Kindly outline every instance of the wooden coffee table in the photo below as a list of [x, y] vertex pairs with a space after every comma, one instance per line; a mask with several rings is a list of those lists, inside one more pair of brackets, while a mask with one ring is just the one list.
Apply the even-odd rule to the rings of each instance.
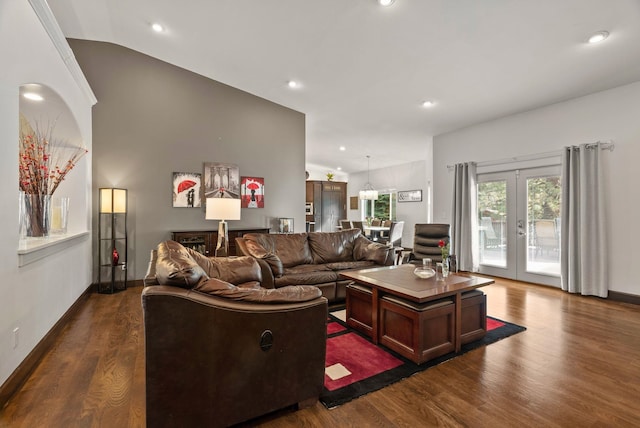
[[[369, 335], [374, 343], [380, 342], [419, 363], [451, 351], [459, 352], [462, 344], [463, 306], [463, 294], [493, 283], [493, 280], [466, 274], [451, 274], [442, 280], [438, 280], [434, 277], [427, 279], [418, 278], [413, 272], [416, 266], [410, 264], [391, 266], [341, 272], [342, 277], [353, 281], [352, 285], [347, 287], [347, 324]], [[486, 298], [483, 293], [475, 292], [481, 296], [484, 312], [481, 321], [486, 331]]]

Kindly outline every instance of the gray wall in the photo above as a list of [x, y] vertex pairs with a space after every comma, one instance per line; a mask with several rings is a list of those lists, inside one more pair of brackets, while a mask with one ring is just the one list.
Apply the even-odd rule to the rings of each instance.
[[72, 49], [98, 100], [93, 109], [93, 228], [97, 230], [97, 189], [101, 187], [120, 187], [129, 189], [129, 279], [142, 279], [145, 273], [150, 252], [161, 240], [170, 239], [170, 230], [217, 230], [217, 221], [205, 221], [203, 208], [172, 208], [172, 172], [203, 172], [203, 162], [238, 163], [241, 175], [265, 177], [265, 209], [243, 209], [241, 221], [230, 221], [230, 227], [273, 227], [278, 217], [294, 217], [296, 231], [304, 231], [305, 171], [305, 116], [300, 113], [121, 46], [100, 42], [69, 40]]

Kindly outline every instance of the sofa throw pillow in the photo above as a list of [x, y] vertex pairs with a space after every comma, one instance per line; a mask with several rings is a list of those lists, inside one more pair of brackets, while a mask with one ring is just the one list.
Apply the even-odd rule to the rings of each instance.
[[174, 241], [165, 241], [157, 246], [156, 277], [159, 284], [163, 284], [176, 286], [184, 288], [191, 288], [202, 280], [208, 278], [207, 274], [191, 256], [182, 245]]
[[355, 260], [368, 260], [380, 265], [387, 265], [389, 260], [393, 258], [390, 254], [391, 248], [383, 244], [374, 242], [362, 236], [360, 236], [355, 239], [354, 251], [353, 255]]
[[302, 302], [308, 301], [322, 296], [320, 289], [314, 286], [305, 285], [299, 286], [288, 286], [275, 289], [268, 289], [257, 287], [239, 287], [221, 280], [214, 278], [210, 278], [194, 286], [194, 290], [204, 293], [232, 300], [245, 301], [259, 303], [279, 303]]

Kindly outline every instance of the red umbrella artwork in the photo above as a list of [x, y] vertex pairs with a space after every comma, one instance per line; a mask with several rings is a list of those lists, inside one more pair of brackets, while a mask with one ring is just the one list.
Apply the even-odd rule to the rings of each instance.
[[178, 193], [180, 193], [196, 185], [196, 182], [195, 182], [191, 180], [184, 180], [180, 182], [177, 189]]
[[241, 177], [241, 208], [264, 208], [264, 178], [252, 177]]

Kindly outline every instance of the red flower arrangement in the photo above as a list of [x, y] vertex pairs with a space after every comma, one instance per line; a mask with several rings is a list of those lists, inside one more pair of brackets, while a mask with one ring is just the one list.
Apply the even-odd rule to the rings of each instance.
[[28, 194], [52, 195], [70, 170], [74, 168], [80, 158], [88, 152], [85, 147], [67, 145], [62, 141], [53, 139], [53, 132], [54, 126], [49, 126], [47, 130], [43, 131], [36, 125], [35, 131], [31, 127], [25, 117], [21, 116], [20, 121], [19, 154], [19, 185], [21, 190]]
[[442, 257], [443, 261], [447, 259], [449, 256], [449, 247], [450, 249], [449, 243], [445, 243], [445, 241], [443, 240], [439, 240], [438, 245], [438, 246], [441, 250]]

